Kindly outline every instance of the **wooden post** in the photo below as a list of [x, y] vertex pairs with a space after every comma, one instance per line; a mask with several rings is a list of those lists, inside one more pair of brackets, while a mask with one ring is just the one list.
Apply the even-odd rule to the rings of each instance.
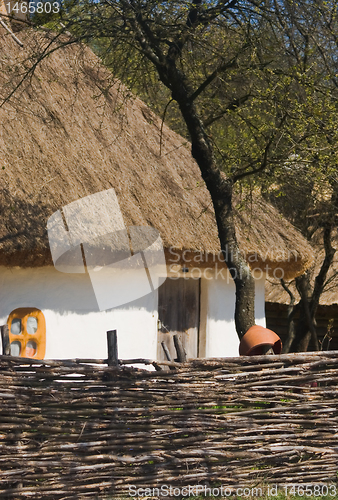
[[9, 329], [7, 324], [6, 324], [2, 326], [1, 325], [1, 330], [2, 350], [2, 354], [5, 355], [10, 355], [10, 350], [9, 333]]
[[[161, 344], [166, 357], [167, 361], [172, 361], [172, 359], [168, 348], [164, 341], [162, 341]], [[171, 370], [175, 370], [175, 367], [170, 366], [169, 369]]]
[[112, 330], [107, 332], [108, 356], [108, 366], [114, 366], [118, 367], [119, 365], [118, 357], [117, 336], [117, 330]]
[[176, 333], [173, 337], [175, 347], [177, 354], [177, 358], [179, 362], [185, 362], [186, 360], [186, 355], [180, 336], [177, 334]]
[[164, 341], [162, 341], [161, 344], [166, 357], [167, 361], [172, 361], [172, 358], [171, 358], [169, 350]]

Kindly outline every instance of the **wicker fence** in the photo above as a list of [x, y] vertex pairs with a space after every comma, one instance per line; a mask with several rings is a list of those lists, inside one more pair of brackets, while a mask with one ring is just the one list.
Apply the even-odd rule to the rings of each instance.
[[76, 360], [59, 362], [46, 360], [39, 362], [6, 356], [0, 357], [0, 480], [0, 498], [67, 499], [72, 498], [114, 498], [134, 492], [135, 488], [205, 484], [212, 485], [224, 484], [230, 489], [245, 485], [282, 484], [290, 482], [336, 483], [338, 467], [338, 351], [308, 354], [199, 360], [179, 364], [168, 362], [172, 370], [147, 371], [124, 366], [116, 367], [104, 365], [104, 361]]

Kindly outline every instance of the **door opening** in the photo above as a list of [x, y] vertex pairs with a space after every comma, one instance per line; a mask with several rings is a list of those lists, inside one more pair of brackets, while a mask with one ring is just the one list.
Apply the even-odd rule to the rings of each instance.
[[199, 334], [200, 312], [200, 279], [186, 278], [180, 278], [176, 279], [169, 278], [160, 286], [159, 291], [158, 314], [159, 318], [158, 335], [158, 347], [157, 354], [158, 360], [166, 360], [166, 358], [161, 343], [164, 341], [169, 350], [171, 356], [173, 360], [176, 358], [176, 351], [174, 346], [173, 337], [174, 334], [179, 334], [188, 358], [197, 358], [199, 355]]

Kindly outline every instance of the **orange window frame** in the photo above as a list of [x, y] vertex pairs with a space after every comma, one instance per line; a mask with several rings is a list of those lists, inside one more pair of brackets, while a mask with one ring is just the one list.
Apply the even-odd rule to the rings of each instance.
[[[24, 308], [18, 308], [12, 311], [9, 316], [7, 322], [9, 330], [9, 338], [10, 344], [15, 341], [19, 341], [21, 345], [20, 357], [39, 359], [44, 359], [46, 348], [46, 323], [44, 315], [40, 309], [29, 307]], [[27, 321], [29, 317], [35, 317], [37, 321], [37, 329], [35, 333], [31, 334], [27, 332]], [[12, 321], [15, 319], [21, 319], [21, 334], [15, 334], [11, 333]], [[36, 348], [35, 352], [27, 345], [29, 341], [35, 342]]]

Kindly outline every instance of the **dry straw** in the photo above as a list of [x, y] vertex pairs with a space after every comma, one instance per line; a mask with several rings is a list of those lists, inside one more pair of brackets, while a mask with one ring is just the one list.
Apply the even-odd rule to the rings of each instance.
[[[166, 247], [217, 254], [220, 250], [216, 224], [209, 193], [205, 187], [198, 168], [191, 156], [190, 147], [186, 140], [164, 126], [160, 156], [161, 120], [151, 112], [141, 100], [135, 98], [101, 66], [94, 54], [83, 45], [74, 44], [54, 52], [39, 64], [34, 73], [0, 109], [0, 119], [2, 128], [0, 162], [1, 223], [0, 228], [0, 263], [9, 265], [34, 266], [52, 264], [46, 232], [46, 221], [51, 214], [65, 205], [82, 197], [114, 187], [127, 225], [151, 225], [159, 230]], [[237, 199], [236, 226], [241, 248], [248, 256], [257, 255], [251, 266], [264, 269], [268, 263], [272, 272], [276, 267], [284, 269], [286, 278], [300, 273], [312, 263], [312, 250], [301, 235], [261, 198], [255, 196], [243, 211]], [[22, 50], [0, 26], [0, 80], [1, 98], [5, 99], [20, 81], [24, 73], [51, 42], [51, 33], [27, 30], [20, 33], [24, 46]]]

